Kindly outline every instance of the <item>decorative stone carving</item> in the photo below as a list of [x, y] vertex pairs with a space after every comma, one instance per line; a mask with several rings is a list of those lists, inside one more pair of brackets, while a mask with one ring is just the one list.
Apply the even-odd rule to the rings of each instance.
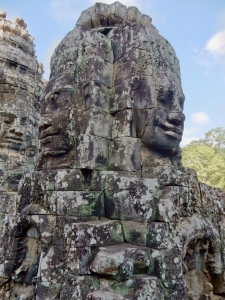
[[44, 83], [41, 77], [42, 73], [38, 73], [38, 63], [34, 56], [34, 46], [30, 38], [28, 39], [24, 36], [19, 36], [19, 31], [25, 30], [26, 26], [23, 19], [16, 19], [15, 23], [8, 22], [3, 15], [0, 19], [0, 34], [2, 38], [0, 44], [0, 63], [1, 67], [0, 72], [0, 152], [1, 159], [0, 168], [1, 172], [0, 189], [1, 192], [16, 192], [18, 188], [18, 184], [20, 179], [24, 173], [34, 170], [35, 161], [38, 151], [38, 125], [40, 117], [40, 99], [44, 85]]
[[[55, 50], [51, 60], [51, 74], [41, 102], [41, 119], [39, 123], [40, 149], [36, 171], [26, 173], [20, 181], [18, 200], [5, 196], [1, 207], [4, 218], [1, 229], [2, 256], [0, 280], [2, 297], [26, 299], [134, 299], [176, 300], [187, 299], [225, 299], [224, 276], [224, 192], [199, 183], [195, 171], [182, 168], [180, 142], [182, 137], [184, 117], [183, 112], [184, 97], [181, 86], [179, 63], [172, 46], [162, 37], [151, 23], [151, 18], [142, 14], [134, 7], [127, 8], [118, 2], [111, 5], [97, 3], [82, 14], [73, 30], [69, 32]], [[17, 152], [29, 145], [28, 138], [21, 143], [17, 142]], [[41, 77], [42, 65], [38, 63], [36, 71]], [[14, 215], [10, 215], [9, 210], [13, 210]], [[11, 130], [8, 124], [4, 128]], [[26, 124], [25, 131], [30, 128]]]
[[26, 297], [33, 297], [32, 281], [38, 267], [39, 253], [38, 251], [39, 243], [38, 239], [39, 235], [34, 226], [31, 226], [24, 231], [22, 235], [17, 233], [13, 232], [11, 227], [20, 222], [20, 217], [17, 217], [17, 200], [18, 185], [20, 180], [24, 174], [33, 171], [35, 168], [39, 145], [38, 138], [38, 129], [40, 116], [41, 98], [45, 83], [42, 77], [42, 72], [38, 72], [38, 63], [35, 57], [33, 38], [28, 34], [24, 20], [20, 18], [16, 19], [15, 23], [6, 20], [6, 13], [1, 13], [0, 16], [0, 200], [1, 204], [0, 215], [0, 265], [1, 290], [0, 293], [0, 299], [11, 299], [17, 295], [22, 293], [23, 285], [26, 286]]

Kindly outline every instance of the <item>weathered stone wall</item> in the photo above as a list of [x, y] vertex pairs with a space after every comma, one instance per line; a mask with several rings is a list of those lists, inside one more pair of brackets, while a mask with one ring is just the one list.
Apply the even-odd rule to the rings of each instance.
[[56, 49], [51, 60], [51, 76], [43, 97], [39, 127], [40, 137], [40, 151], [36, 171], [25, 174], [20, 182], [18, 198], [11, 205], [6, 202], [2, 207], [7, 211], [13, 206], [14, 215], [9, 213], [2, 222], [1, 286], [2, 299], [41, 299], [138, 300], [225, 299], [224, 266], [224, 216], [225, 194], [221, 191], [198, 182], [196, 174], [193, 170], [184, 169], [181, 164], [181, 151], [179, 145], [182, 136], [184, 119], [183, 110], [184, 97], [181, 86], [179, 62], [171, 45], [162, 37], [151, 23], [151, 18], [142, 14], [134, 7], [127, 8], [118, 2], [111, 5], [97, 4], [82, 13], [74, 29], [68, 33]]
[[[14, 234], [9, 235], [7, 228], [12, 223], [16, 222], [18, 185], [20, 180], [23, 175], [34, 170], [36, 165], [39, 146], [38, 135], [38, 129], [40, 117], [41, 100], [45, 83], [42, 77], [43, 71], [43, 66], [37, 62], [34, 48], [33, 39], [26, 29], [26, 25], [23, 19], [17, 18], [14, 23], [11, 22], [6, 19], [6, 13], [0, 11], [0, 203], [0, 238], [0, 261], [1, 287], [4, 282], [11, 282], [11, 278], [5, 275], [10, 273], [10, 259], [8, 250], [12, 242]], [[2, 290], [0, 299], [9, 299], [9, 292]], [[18, 254], [22, 249], [18, 244]], [[3, 269], [8, 259], [9, 261], [8, 265]], [[13, 258], [17, 259], [16, 252]], [[3, 271], [8, 268], [8, 271]]]
[[14, 24], [6, 19], [6, 14], [2, 12], [0, 15], [0, 122], [1, 126], [0, 135], [0, 169], [1, 173], [0, 188], [0, 192], [17, 192], [19, 181], [23, 173], [34, 170], [35, 161], [38, 151], [38, 127], [40, 116], [40, 98], [43, 91], [44, 83], [42, 78], [43, 66], [36, 61], [33, 39], [26, 29], [26, 25], [22, 19], [17, 18]]

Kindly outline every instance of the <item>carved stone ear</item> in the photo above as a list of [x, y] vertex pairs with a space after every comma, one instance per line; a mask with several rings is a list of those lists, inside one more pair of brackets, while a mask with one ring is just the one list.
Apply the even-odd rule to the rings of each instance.
[[85, 104], [85, 109], [89, 109], [91, 104], [91, 85], [89, 81], [83, 88], [83, 92]]

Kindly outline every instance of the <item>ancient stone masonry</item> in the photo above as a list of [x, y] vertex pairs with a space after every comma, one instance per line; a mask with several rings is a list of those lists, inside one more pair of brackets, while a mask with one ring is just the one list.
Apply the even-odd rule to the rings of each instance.
[[134, 7], [127, 8], [118, 2], [111, 5], [97, 3], [82, 13], [74, 29], [68, 33], [55, 50], [51, 60], [51, 74], [41, 104], [41, 118], [39, 124], [40, 149], [36, 171], [26, 173], [20, 181], [18, 198], [13, 202], [2, 202], [2, 210], [7, 213], [1, 224], [2, 251], [0, 269], [1, 299], [36, 299], [137, 300], [225, 299], [224, 252], [224, 218], [225, 194], [221, 191], [198, 182], [195, 171], [183, 168], [181, 162], [181, 150], [179, 146], [182, 137], [184, 118], [183, 109], [184, 97], [181, 86], [179, 62], [171, 45], [158, 32], [151, 22], [151, 18], [142, 14]]
[[26, 25], [23, 19], [17, 18], [14, 24], [6, 20], [6, 14], [2, 12], [0, 14], [0, 122], [1, 126], [0, 131], [0, 170], [1, 174], [0, 187], [0, 192], [17, 192], [19, 181], [23, 173], [34, 170], [34, 159], [37, 155], [38, 143], [38, 124], [40, 117], [40, 97], [43, 90], [43, 80], [42, 78], [43, 68], [42, 64], [38, 64], [35, 55], [33, 40], [26, 29]]
[[[40, 118], [41, 99], [43, 92], [45, 82], [42, 78], [43, 70], [43, 66], [37, 62], [34, 48], [33, 39], [26, 29], [26, 25], [23, 19], [19, 18], [13, 23], [6, 19], [6, 12], [0, 12], [0, 204], [0, 235], [1, 277], [0, 284], [10, 280], [5, 274], [3, 267], [9, 257], [7, 253], [13, 235], [9, 236], [6, 227], [11, 222], [16, 222], [17, 207], [16, 209], [18, 187], [19, 181], [25, 173], [33, 171], [35, 167], [38, 150], [38, 126]], [[7, 293], [1, 292], [0, 298], [7, 297]], [[18, 254], [22, 248], [18, 245]]]

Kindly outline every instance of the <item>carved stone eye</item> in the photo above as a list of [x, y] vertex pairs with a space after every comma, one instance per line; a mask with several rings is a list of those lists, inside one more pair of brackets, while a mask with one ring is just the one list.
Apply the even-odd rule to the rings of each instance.
[[15, 118], [13, 117], [5, 117], [4, 122], [7, 124], [12, 124], [14, 122]]
[[21, 126], [22, 125], [24, 125], [28, 124], [28, 119], [26, 117], [22, 117], [20, 121]]
[[161, 94], [158, 98], [158, 102], [159, 100], [160, 104], [165, 105], [167, 104], [167, 100], [166, 96], [162, 95]]

